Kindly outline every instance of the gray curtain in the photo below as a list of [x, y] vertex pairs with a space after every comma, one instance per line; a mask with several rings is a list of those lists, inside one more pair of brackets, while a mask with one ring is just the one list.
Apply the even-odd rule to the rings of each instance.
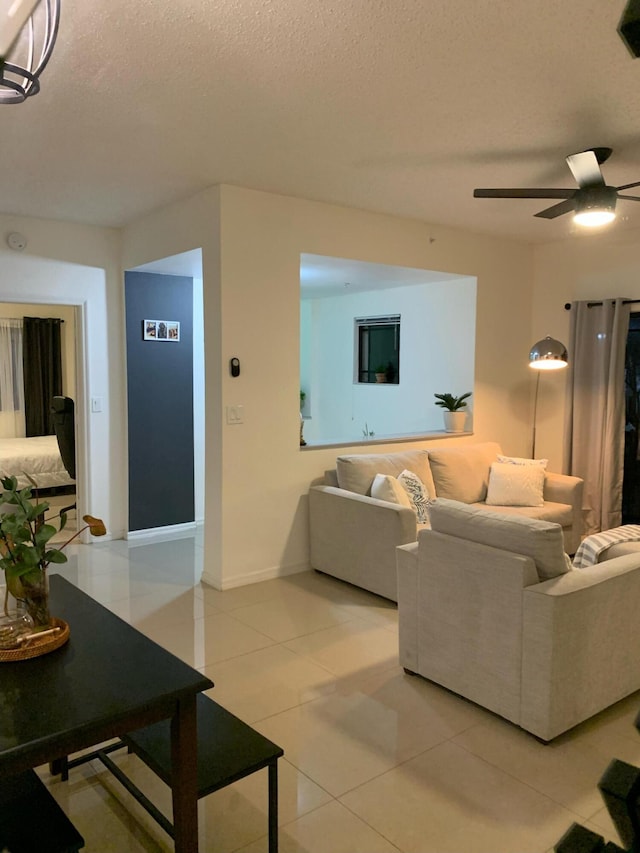
[[583, 504], [584, 533], [589, 534], [621, 525], [622, 514], [622, 489], [624, 470], [625, 388], [625, 350], [629, 324], [630, 306], [621, 298], [596, 302], [572, 302], [564, 445], [565, 470], [585, 480]]

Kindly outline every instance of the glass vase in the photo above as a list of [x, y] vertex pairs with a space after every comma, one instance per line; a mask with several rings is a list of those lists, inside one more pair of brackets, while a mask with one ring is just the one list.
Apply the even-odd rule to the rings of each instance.
[[35, 569], [27, 574], [7, 580], [8, 589], [15, 601], [14, 609], [19, 613], [24, 611], [32, 618], [34, 630], [49, 628], [51, 620], [49, 609], [49, 590], [48, 575], [46, 571], [41, 569]]

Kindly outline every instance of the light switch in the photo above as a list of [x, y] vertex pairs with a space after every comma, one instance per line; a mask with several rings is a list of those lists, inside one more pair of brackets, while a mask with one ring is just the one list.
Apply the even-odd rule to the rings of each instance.
[[227, 424], [233, 425], [236, 424], [243, 424], [243, 405], [236, 405], [234, 406], [226, 406], [226, 416]]
[[102, 412], [102, 397], [91, 397], [91, 412], [96, 413]]

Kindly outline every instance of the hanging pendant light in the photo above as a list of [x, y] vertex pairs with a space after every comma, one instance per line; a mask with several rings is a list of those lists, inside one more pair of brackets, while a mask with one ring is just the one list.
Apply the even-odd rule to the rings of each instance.
[[11, 26], [19, 24], [21, 12], [31, 13], [28, 19], [15, 35], [15, 40], [8, 47], [4, 61], [0, 66], [0, 104], [23, 102], [40, 91], [40, 76], [50, 59], [57, 35], [60, 13], [60, 0], [42, 0], [34, 6], [33, 0], [9, 0], [9, 8], [6, 14], [7, 24], [7, 33], [11, 35]]

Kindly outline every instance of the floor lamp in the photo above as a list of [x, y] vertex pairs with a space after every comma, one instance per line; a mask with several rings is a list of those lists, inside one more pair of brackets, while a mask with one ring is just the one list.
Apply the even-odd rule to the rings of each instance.
[[568, 353], [566, 347], [559, 341], [548, 336], [533, 345], [529, 355], [529, 366], [536, 370], [536, 380], [534, 401], [532, 446], [531, 457], [535, 459], [537, 409], [539, 388], [540, 373], [544, 370], [556, 370], [565, 368], [568, 364]]

